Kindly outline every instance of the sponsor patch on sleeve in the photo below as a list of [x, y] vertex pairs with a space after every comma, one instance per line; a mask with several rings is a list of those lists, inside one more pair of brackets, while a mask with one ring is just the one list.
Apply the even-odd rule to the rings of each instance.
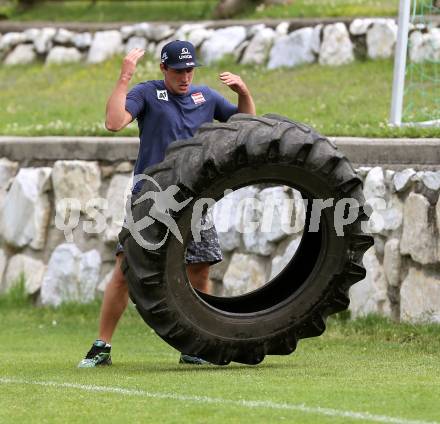
[[206, 101], [202, 93], [200, 92], [196, 92], [198, 93], [193, 93], [191, 96], [195, 104], [200, 104], [205, 102]]

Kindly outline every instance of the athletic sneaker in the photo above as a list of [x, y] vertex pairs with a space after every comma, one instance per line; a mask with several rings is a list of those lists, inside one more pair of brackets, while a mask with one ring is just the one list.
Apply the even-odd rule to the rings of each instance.
[[110, 354], [111, 350], [111, 345], [106, 343], [107, 342], [97, 339], [93, 344], [91, 348], [83, 360], [78, 364], [78, 368], [88, 368], [107, 365], [111, 365], [112, 363]]
[[179, 363], [183, 364], [202, 365], [210, 365], [210, 362], [206, 361], [201, 358], [194, 356], [189, 355], [181, 354], [180, 358]]

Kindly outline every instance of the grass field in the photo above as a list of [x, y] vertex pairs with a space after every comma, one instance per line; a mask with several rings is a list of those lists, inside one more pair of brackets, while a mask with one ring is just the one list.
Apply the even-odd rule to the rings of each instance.
[[[312, 65], [289, 69], [267, 70], [263, 68], [245, 67], [231, 63], [225, 63], [199, 69], [194, 81], [198, 84], [206, 84], [220, 91], [232, 101], [236, 101], [235, 94], [219, 83], [218, 73], [225, 70], [240, 74], [247, 83], [255, 98], [258, 114], [278, 113], [308, 124], [327, 136], [350, 136], [409, 137], [438, 136], [438, 128], [424, 129], [416, 128], [394, 129], [387, 126], [390, 104], [393, 61], [365, 61], [339, 67], [328, 67]], [[113, 135], [104, 129], [105, 104], [119, 74], [121, 58], [117, 57], [102, 64], [94, 65], [79, 64], [47, 67], [41, 64], [32, 66], [0, 67], [0, 129], [1, 135]], [[158, 66], [151, 58], [141, 60], [132, 83], [162, 77]], [[133, 125], [116, 135], [137, 135], [137, 128]], [[415, 110], [423, 109], [421, 104], [414, 103]], [[426, 97], [419, 97], [419, 101], [425, 101]]]
[[278, 422], [295, 423], [353, 423], [357, 422], [410, 423], [440, 422], [438, 402], [440, 395], [440, 326], [396, 325], [375, 317], [352, 321], [330, 319], [327, 332], [321, 337], [301, 341], [296, 352], [288, 357], [267, 357], [258, 367], [234, 364], [224, 367], [211, 366], [199, 367], [177, 364], [179, 354], [163, 342], [145, 325], [131, 306], [125, 314], [113, 341], [113, 367], [97, 369], [77, 369], [76, 365], [95, 338], [99, 304], [80, 306], [67, 305], [57, 309], [31, 307], [1, 297], [0, 348], [0, 423], [83, 423], [87, 422], [100, 423], [266, 423]]
[[251, 18], [280, 18], [303, 17], [310, 17], [323, 16], [328, 17], [351, 16], [396, 16], [398, 12], [399, 0], [335, 0], [331, 1], [313, 0], [295, 0], [288, 6], [277, 5], [261, 8], [259, 8], [255, 11], [247, 13], [246, 17]]
[[[105, 1], [100, 0], [93, 2], [84, 0], [52, 1], [40, 1], [33, 7], [24, 11], [7, 5], [9, 1], [5, 0], [2, 12], [12, 20], [29, 21], [33, 20], [54, 21], [111, 22], [123, 21], [128, 22], [163, 20], [163, 21], [212, 19], [217, 0], [181, 0]], [[328, 16], [332, 17], [341, 16], [393, 16], [397, 14], [399, 0], [294, 0], [291, 5], [260, 8], [256, 11], [251, 9], [241, 14], [238, 18], [288, 18]]]

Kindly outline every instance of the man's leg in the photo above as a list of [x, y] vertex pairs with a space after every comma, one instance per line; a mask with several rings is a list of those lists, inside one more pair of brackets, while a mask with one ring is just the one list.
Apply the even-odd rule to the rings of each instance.
[[209, 269], [210, 265], [206, 262], [201, 263], [195, 263], [187, 264], [186, 268], [188, 277], [191, 284], [193, 288], [198, 290], [202, 292], [208, 293], [209, 287]]
[[[189, 280], [193, 288], [205, 293], [209, 293], [209, 270], [210, 264], [207, 262], [202, 262], [200, 263], [193, 263], [187, 264], [186, 269]], [[209, 364], [208, 362], [196, 356], [189, 355], [185, 354], [181, 354], [180, 360], [179, 362], [184, 364], [199, 365]]]
[[87, 368], [105, 365], [111, 365], [111, 340], [116, 327], [123, 313], [127, 306], [128, 300], [128, 287], [120, 267], [123, 256], [123, 252], [116, 255], [116, 261], [112, 277], [105, 290], [103, 301], [101, 308], [99, 330], [99, 338], [95, 341], [83, 360], [79, 363], [78, 367], [83, 368]]
[[[121, 270], [121, 262], [123, 258], [123, 253], [120, 253], [117, 257], [112, 277], [105, 290], [101, 309], [99, 329], [99, 339], [104, 341], [110, 344], [116, 327], [120, 319], [128, 304], [128, 286], [124, 276]], [[192, 286], [196, 289], [201, 291], [206, 292], [208, 288], [209, 267], [208, 263], [187, 264], [187, 273]]]
[[[85, 359], [80, 362], [79, 367], [93, 367], [97, 365], [107, 365], [111, 364], [111, 359], [110, 354], [112, 337], [119, 321], [128, 304], [128, 286], [124, 276], [121, 270], [121, 264], [123, 257], [123, 253], [119, 253], [116, 258], [116, 261], [112, 277], [105, 290], [103, 301], [101, 308], [99, 330], [99, 337], [92, 346]], [[187, 273], [192, 286], [196, 289], [204, 292], [208, 292], [209, 263], [195, 263], [187, 265]], [[204, 364], [206, 362], [199, 358], [186, 355], [181, 355], [180, 362], [192, 364]]]
[[116, 261], [112, 277], [105, 290], [101, 309], [99, 329], [99, 339], [104, 341], [110, 344], [115, 329], [120, 319], [128, 304], [128, 286], [124, 276], [121, 270], [121, 264], [123, 257], [123, 253], [119, 253], [116, 258]]

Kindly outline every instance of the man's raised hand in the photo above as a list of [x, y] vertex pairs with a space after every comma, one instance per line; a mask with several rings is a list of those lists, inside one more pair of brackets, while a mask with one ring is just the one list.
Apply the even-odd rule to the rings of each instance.
[[230, 89], [238, 94], [238, 113], [245, 113], [253, 115], [256, 115], [256, 110], [254, 101], [248, 88], [240, 76], [233, 74], [229, 72], [222, 72], [219, 76], [221, 82], [229, 87]]
[[246, 85], [243, 81], [240, 76], [233, 74], [229, 72], [224, 72], [219, 75], [219, 77], [222, 83], [226, 85], [233, 91], [240, 95], [246, 96], [249, 95], [249, 91]]
[[123, 60], [121, 72], [121, 79], [125, 79], [130, 80], [132, 77], [135, 71], [138, 60], [145, 54], [145, 50], [139, 48], [135, 48], [128, 53]]

